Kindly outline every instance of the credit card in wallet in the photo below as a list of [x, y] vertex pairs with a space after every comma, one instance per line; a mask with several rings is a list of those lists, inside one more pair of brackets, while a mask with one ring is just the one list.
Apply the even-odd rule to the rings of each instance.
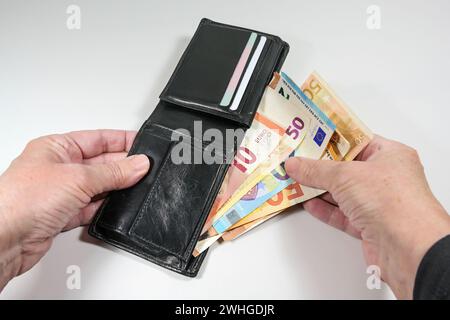
[[[225, 107], [229, 106], [232, 99], [230, 110], [236, 110], [238, 107], [241, 101], [255, 67], [260, 57], [266, 41], [266, 36], [260, 36], [258, 41], [257, 33], [253, 32], [250, 35], [236, 66], [220, 104], [221, 106]], [[257, 42], [256, 48], [252, 54], [252, 50]]]

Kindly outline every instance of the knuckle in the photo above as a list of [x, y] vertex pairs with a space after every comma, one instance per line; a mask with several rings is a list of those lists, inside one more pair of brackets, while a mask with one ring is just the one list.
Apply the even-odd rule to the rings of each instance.
[[342, 165], [338, 166], [334, 169], [334, 177], [332, 180], [332, 188], [333, 188], [345, 185], [349, 179], [351, 179], [355, 178], [351, 169], [346, 166], [346, 163], [342, 163]]
[[24, 151], [28, 151], [41, 150], [46, 147], [53, 145], [57, 141], [59, 140], [61, 135], [57, 134], [50, 134], [52, 135], [48, 135], [35, 138], [29, 141], [26, 145]]
[[350, 173], [348, 169], [343, 166], [336, 166], [336, 169], [334, 169], [334, 180], [339, 184], [343, 183]]
[[404, 151], [404, 153], [407, 159], [411, 161], [413, 163], [418, 165], [422, 165], [418, 151], [414, 148], [413, 147], [405, 146]]
[[81, 166], [77, 166], [71, 170], [68, 170], [68, 175], [74, 178], [75, 179], [77, 179], [78, 183], [83, 186], [89, 186], [90, 182], [91, 178], [90, 180], [91, 175], [88, 170], [85, 170], [85, 168]]
[[300, 168], [303, 168], [302, 177], [305, 181], [310, 181], [315, 178], [317, 170], [317, 165], [315, 162], [311, 162], [306, 165], [306, 164], [300, 166]]
[[71, 181], [75, 181], [77, 187], [75, 191], [80, 194], [79, 198], [83, 201], [88, 203], [91, 200], [89, 199], [95, 195], [95, 193], [93, 190], [92, 180], [92, 176], [90, 172], [85, 167], [79, 165], [71, 166], [67, 168], [66, 174], [67, 180]]
[[416, 154], [418, 154], [416, 149], [408, 145], [398, 142], [396, 142], [396, 146], [395, 150], [399, 153], [406, 154], [404, 155], [412, 156]]
[[35, 138], [31, 140], [26, 144], [25, 149], [26, 150], [28, 150], [33, 149], [42, 145], [43, 141], [46, 137], [44, 136], [45, 137], [41, 137]]
[[112, 180], [113, 186], [115, 189], [120, 188], [120, 187], [124, 182], [126, 178], [125, 174], [121, 166], [114, 162], [112, 162], [107, 165], [108, 171], [108, 173]]
[[84, 204], [89, 204], [91, 197], [95, 195], [93, 191], [95, 187], [92, 183], [94, 179], [92, 179], [92, 172], [86, 167], [82, 165], [78, 164], [56, 164], [48, 169], [52, 172], [48, 174], [48, 176], [53, 175], [52, 180], [58, 184], [65, 194], [75, 198]]
[[410, 148], [410, 151], [411, 157], [418, 161], [419, 161], [420, 157], [419, 159], [419, 154], [417, 150], [413, 148]]
[[80, 167], [78, 170], [74, 170], [70, 173], [74, 180], [75, 181], [79, 180], [73, 191], [73, 195], [82, 203], [86, 205], [90, 202], [92, 198], [96, 194], [94, 187], [91, 182], [92, 181], [91, 176], [88, 170], [84, 170]]
[[366, 171], [366, 163], [362, 162], [342, 162], [337, 164], [334, 170], [333, 177], [331, 180], [331, 184], [330, 189], [335, 192], [342, 192], [343, 190], [352, 189], [352, 186], [359, 184], [361, 180], [367, 180], [364, 176]]

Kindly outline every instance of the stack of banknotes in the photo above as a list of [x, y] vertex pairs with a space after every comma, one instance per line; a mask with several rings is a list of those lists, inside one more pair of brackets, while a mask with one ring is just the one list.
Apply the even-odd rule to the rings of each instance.
[[324, 191], [300, 185], [289, 177], [284, 170], [284, 161], [289, 157], [295, 156], [334, 161], [352, 161], [373, 138], [371, 131], [361, 122], [344, 102], [338, 98], [331, 88], [315, 71], [306, 80], [300, 88], [285, 73], [275, 74], [262, 99], [251, 127], [247, 131], [226, 176], [205, 224], [193, 254], [197, 256], [208, 248], [219, 239], [227, 241], [232, 240], [279, 214], [287, 208], [322, 194]]

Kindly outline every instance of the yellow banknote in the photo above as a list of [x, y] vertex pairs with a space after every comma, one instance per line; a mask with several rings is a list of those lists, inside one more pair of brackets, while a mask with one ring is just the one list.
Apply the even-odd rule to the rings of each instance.
[[334, 92], [325, 81], [321, 78], [317, 72], [313, 72], [305, 81], [301, 88], [307, 97], [308, 96], [336, 125], [336, 132], [342, 136], [342, 142], [344, 140], [350, 144], [349, 150], [343, 157], [343, 161], [351, 161], [360, 153], [373, 137], [372, 133], [368, 128]]
[[282, 212], [277, 212], [271, 214], [252, 221], [248, 223], [230, 230], [229, 230], [223, 234], [222, 235], [222, 239], [226, 241], [230, 241], [235, 239], [241, 235], [251, 230], [266, 221]]

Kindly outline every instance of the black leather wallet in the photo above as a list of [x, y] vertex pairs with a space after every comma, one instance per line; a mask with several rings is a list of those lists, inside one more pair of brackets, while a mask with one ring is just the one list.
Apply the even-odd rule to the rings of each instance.
[[[169, 269], [187, 276], [195, 277], [207, 252], [194, 258], [192, 254], [200, 233], [227, 171], [230, 161], [208, 164], [203, 161], [177, 164], [171, 158], [172, 149], [187, 141], [193, 152], [206, 149], [206, 143], [196, 138], [194, 130], [201, 120], [202, 130], [213, 129], [225, 135], [227, 129], [247, 129], [251, 124], [265, 89], [275, 71], [279, 71], [289, 49], [289, 45], [276, 36], [238, 27], [218, 23], [203, 18], [160, 97], [160, 101], [151, 115], [144, 123], [137, 135], [129, 154], [145, 154], [151, 159], [151, 170], [138, 184], [125, 190], [111, 192], [96, 215], [88, 230], [91, 235], [115, 246]], [[214, 152], [224, 159], [235, 154], [240, 142], [236, 141], [229, 147], [224, 146]], [[184, 137], [190, 136], [190, 140], [183, 139], [173, 140], [174, 133]]]

